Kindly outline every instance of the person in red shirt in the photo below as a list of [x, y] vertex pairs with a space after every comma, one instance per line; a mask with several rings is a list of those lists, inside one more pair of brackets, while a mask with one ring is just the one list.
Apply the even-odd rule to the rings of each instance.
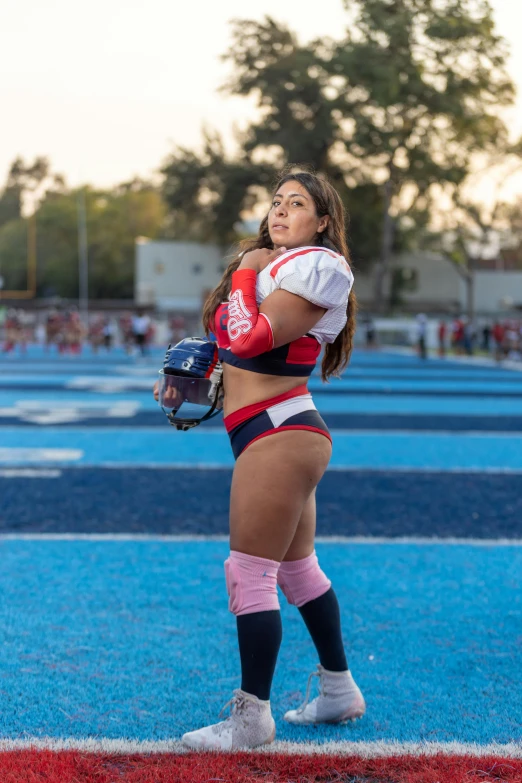
[[463, 354], [464, 344], [464, 322], [462, 318], [457, 318], [453, 321], [452, 328], [452, 347], [455, 353], [459, 354]]
[[493, 327], [492, 334], [495, 345], [495, 358], [497, 362], [501, 361], [504, 355], [504, 349], [505, 327], [501, 323], [497, 321]]
[[447, 329], [445, 321], [441, 320], [438, 327], [438, 349], [439, 355], [442, 359], [445, 355], [446, 351], [446, 329]]

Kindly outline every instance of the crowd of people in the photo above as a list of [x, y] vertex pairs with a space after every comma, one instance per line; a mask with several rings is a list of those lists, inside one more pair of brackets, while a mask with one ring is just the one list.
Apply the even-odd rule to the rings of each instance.
[[88, 341], [94, 352], [103, 349], [109, 352], [117, 341], [129, 353], [135, 352], [146, 356], [148, 347], [154, 342], [156, 328], [154, 322], [143, 310], [139, 310], [133, 314], [125, 311], [116, 317], [98, 314], [89, 320]]
[[497, 362], [506, 359], [518, 360], [522, 358], [522, 320], [512, 319], [489, 321], [476, 323], [463, 316], [454, 319], [451, 323], [441, 320], [438, 326], [438, 351], [440, 356], [445, 356], [449, 348], [457, 355], [474, 355], [477, 351], [488, 354], [493, 354]]
[[[64, 309], [53, 308], [43, 313], [11, 308], [0, 326], [0, 344], [2, 353], [25, 352], [29, 343], [41, 344], [50, 353], [79, 355], [88, 344], [93, 352], [110, 351], [116, 346], [122, 346], [128, 354], [146, 355], [149, 348], [157, 339], [162, 343], [176, 343], [187, 335], [190, 329], [198, 331], [198, 327], [181, 314], [174, 314], [160, 321], [139, 308], [133, 312], [129, 310], [115, 313], [90, 312], [87, 326], [76, 308]], [[444, 357], [450, 352], [456, 355], [473, 355], [478, 352], [492, 355], [499, 362], [506, 359], [522, 360], [522, 319], [486, 320], [476, 323], [471, 321], [464, 315], [449, 321], [441, 318], [437, 327], [437, 343], [439, 356]], [[420, 312], [416, 318], [416, 344], [419, 355], [425, 359], [428, 354], [428, 317]], [[364, 343], [367, 349], [378, 348], [377, 331], [374, 320], [369, 316], [362, 315], [359, 321], [359, 327], [364, 333]]]
[[[116, 346], [122, 346], [128, 354], [146, 355], [150, 346], [154, 344], [159, 323], [144, 311], [139, 309], [134, 312], [125, 311], [114, 314], [91, 312], [85, 322], [76, 308], [64, 309], [53, 308], [43, 313], [11, 308], [7, 312], [2, 325], [0, 323], [0, 345], [3, 353], [7, 354], [19, 351], [25, 353], [29, 344], [33, 343], [41, 345], [48, 353], [55, 352], [62, 355], [80, 355], [87, 345], [95, 354], [101, 351], [109, 352]], [[173, 314], [164, 325], [166, 341], [177, 342], [187, 335], [185, 316]]]

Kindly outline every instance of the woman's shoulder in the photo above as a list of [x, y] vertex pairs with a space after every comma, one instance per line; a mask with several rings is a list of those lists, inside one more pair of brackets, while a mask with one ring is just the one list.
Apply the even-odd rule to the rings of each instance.
[[344, 257], [335, 251], [319, 246], [308, 246], [293, 249], [281, 255], [259, 275], [259, 285], [258, 290], [260, 294], [282, 289], [298, 295], [326, 309], [345, 306], [354, 281], [353, 275]]
[[348, 263], [343, 255], [331, 249], [320, 246], [303, 246], [286, 251], [267, 267], [271, 277], [279, 280], [291, 274], [306, 274], [311, 271], [330, 270], [336, 270], [349, 276], [352, 274]]

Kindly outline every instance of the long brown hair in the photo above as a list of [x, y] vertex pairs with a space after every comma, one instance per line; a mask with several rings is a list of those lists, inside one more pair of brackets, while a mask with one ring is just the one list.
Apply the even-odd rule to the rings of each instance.
[[[327, 228], [316, 236], [313, 244], [331, 249], [343, 255], [346, 260], [350, 261], [346, 237], [345, 212], [340, 196], [325, 177], [308, 172], [291, 172], [280, 177], [274, 189], [274, 194], [283, 185], [290, 181], [298, 181], [313, 198], [318, 218], [329, 214], [330, 219]], [[203, 309], [203, 322], [207, 334], [213, 330], [213, 318], [218, 307], [230, 294], [232, 273], [238, 268], [243, 254], [251, 250], [264, 248], [273, 249], [273, 243], [270, 237], [268, 227], [268, 214], [261, 221], [257, 238], [242, 241], [237, 248], [235, 256], [226, 269], [219, 284], [208, 296]], [[353, 340], [356, 324], [357, 303], [353, 286], [347, 303], [347, 322], [342, 332], [338, 335], [333, 343], [326, 346], [322, 362], [322, 378], [325, 382], [332, 375], [339, 375], [349, 362], [353, 346]]]

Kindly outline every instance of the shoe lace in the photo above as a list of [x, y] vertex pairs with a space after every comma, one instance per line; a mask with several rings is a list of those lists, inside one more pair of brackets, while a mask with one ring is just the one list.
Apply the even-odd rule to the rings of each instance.
[[303, 712], [309, 703], [311, 687], [312, 687], [312, 681], [314, 677], [319, 678], [319, 685], [320, 695], [324, 695], [324, 684], [321, 670], [310, 674], [308, 679], [305, 697], [303, 704], [297, 709], [297, 713], [299, 714]]
[[232, 698], [224, 705], [219, 714], [220, 719], [224, 715], [225, 711], [230, 707], [230, 714], [225, 719], [224, 723], [228, 723], [233, 720], [235, 716], [240, 716], [245, 726], [249, 726], [245, 716], [247, 700], [240, 690], [235, 690]]

